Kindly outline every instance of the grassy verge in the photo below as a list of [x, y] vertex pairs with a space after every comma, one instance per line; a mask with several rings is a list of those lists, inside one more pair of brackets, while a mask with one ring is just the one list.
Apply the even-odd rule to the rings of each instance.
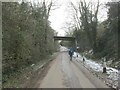
[[88, 59], [91, 59], [95, 61], [100, 61], [100, 59], [96, 58], [92, 55], [88, 54], [83, 55]]
[[43, 65], [51, 60], [55, 59], [55, 57], [56, 57], [58, 53], [54, 53], [53, 55], [49, 55], [45, 57], [45, 59], [39, 61], [38, 63], [34, 64], [31, 65], [25, 68], [18, 70], [20, 71], [15, 73], [6, 81], [8, 82], [3, 83], [3, 88], [19, 88], [24, 87], [24, 83], [31, 78], [32, 75], [34, 71], [38, 69]]

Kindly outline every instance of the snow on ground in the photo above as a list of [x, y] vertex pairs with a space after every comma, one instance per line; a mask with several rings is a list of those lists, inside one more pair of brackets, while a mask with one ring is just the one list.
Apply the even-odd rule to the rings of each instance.
[[[100, 72], [98, 71], [102, 72], [102, 65], [103, 64], [97, 63], [96, 62], [91, 60], [84, 57], [86, 66], [88, 66], [95, 71]], [[74, 56], [75, 58], [76, 56], [76, 60], [77, 60], [80, 61], [78, 60], [83, 61], [83, 57], [79, 54], [77, 53], [75, 51]], [[78, 58], [77, 55], [77, 54], [78, 54]]]
[[[85, 67], [90, 68], [97, 72], [102, 72], [103, 70], [103, 65], [100, 63], [94, 61], [90, 59], [88, 59], [81, 55], [80, 54], [75, 52], [73, 56], [74, 57], [75, 57], [77, 61], [82, 61], [83, 63], [83, 57], [84, 57], [85, 61]], [[111, 67], [106, 67], [107, 71], [107, 78], [113, 81], [113, 82], [118, 81], [119, 73], [119, 71], [118, 70]], [[78, 54], [78, 58], [77, 56]]]
[[119, 75], [119, 71], [113, 68], [109, 67], [107, 67], [107, 73], [109, 77], [107, 77], [116, 81], [117, 79], [118, 81]]
[[60, 45], [60, 49], [61, 53], [63, 51], [68, 51], [68, 48], [65, 47]]
[[[75, 60], [83, 62], [83, 56], [85, 60], [84, 65], [86, 68], [89, 68], [95, 71], [96, 72], [102, 72], [103, 71], [103, 67], [102, 63], [99, 63], [94, 61], [90, 59], [88, 59], [80, 54], [75, 52], [74, 53], [73, 58], [74, 56]], [[111, 81], [108, 82], [110, 82], [114, 85], [117, 85], [114, 87], [118, 86], [118, 82], [119, 72], [118, 70], [111, 67], [106, 67], [107, 71], [106, 76], [107, 74], [107, 79]], [[68, 51], [68, 48], [64, 47], [65, 46], [60, 46], [60, 50], [61, 52], [64, 51]], [[92, 53], [91, 52], [93, 51], [90, 51], [91, 55]]]

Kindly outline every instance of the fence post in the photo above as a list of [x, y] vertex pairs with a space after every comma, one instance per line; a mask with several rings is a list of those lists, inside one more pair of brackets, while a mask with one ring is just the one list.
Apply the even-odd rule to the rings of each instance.
[[106, 59], [104, 57], [103, 66], [103, 73], [106, 73]]

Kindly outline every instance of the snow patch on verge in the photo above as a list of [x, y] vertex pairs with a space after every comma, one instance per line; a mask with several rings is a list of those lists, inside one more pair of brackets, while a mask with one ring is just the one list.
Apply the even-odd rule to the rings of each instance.
[[68, 51], [68, 48], [64, 47], [65, 46], [60, 46], [60, 52], [64, 51]]
[[[84, 65], [85, 63], [85, 67], [89, 68], [95, 71], [96, 72], [102, 72], [103, 70], [103, 65], [100, 63], [94, 61], [90, 59], [88, 59], [80, 54], [75, 52], [73, 56], [75, 59], [75, 60], [83, 62], [83, 56], [85, 60]], [[107, 74], [107, 79], [109, 79], [109, 82], [112, 82], [110, 83], [114, 85], [111, 85], [115, 88], [119, 86], [118, 85], [119, 71], [117, 69], [110, 67], [106, 67], [107, 71], [106, 76]], [[78, 57], [77, 58], [77, 56], [78, 56]]]

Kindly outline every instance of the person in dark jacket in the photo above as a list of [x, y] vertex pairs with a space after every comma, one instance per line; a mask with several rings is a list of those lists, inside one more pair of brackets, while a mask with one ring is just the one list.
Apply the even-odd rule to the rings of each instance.
[[73, 48], [70, 48], [69, 50], [70, 60], [72, 60], [72, 55], [73, 57], [74, 52]]

